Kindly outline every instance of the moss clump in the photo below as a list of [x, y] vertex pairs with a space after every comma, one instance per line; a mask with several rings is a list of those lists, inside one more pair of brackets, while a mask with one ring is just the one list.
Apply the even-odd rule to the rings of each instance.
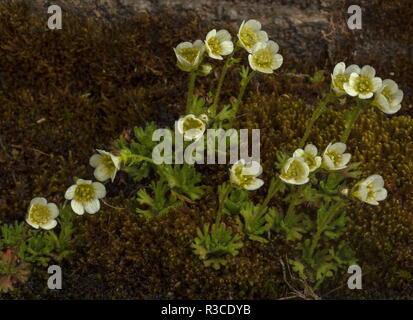
[[[413, 189], [413, 118], [402, 116], [388, 117], [379, 111], [371, 110], [361, 116], [351, 134], [348, 144], [348, 150], [353, 155], [352, 161], [360, 161], [364, 177], [379, 172], [383, 177], [390, 196], [379, 206], [371, 206], [361, 203], [355, 203], [349, 212], [350, 221], [347, 236], [357, 256], [370, 285], [383, 289], [383, 296], [389, 290], [406, 286], [410, 279], [409, 274], [413, 264], [410, 241], [413, 237], [413, 222], [411, 214], [413, 207], [412, 197]], [[296, 147], [303, 133], [307, 119], [311, 116], [312, 106], [305, 106], [303, 102], [292, 97], [279, 97], [272, 95], [251, 98], [250, 102], [243, 106], [241, 113], [245, 113], [245, 119], [240, 127], [261, 128], [262, 150], [264, 172], [273, 173], [273, 163], [276, 151], [292, 152]], [[332, 106], [318, 121], [308, 140], [322, 150], [330, 142], [337, 141], [343, 129], [343, 109], [349, 106]], [[400, 296], [406, 296], [406, 292], [399, 292]]]
[[[217, 271], [205, 266], [193, 252], [190, 246], [196, 236], [196, 229], [205, 223], [213, 221], [215, 216], [213, 194], [209, 194], [199, 208], [182, 207], [162, 216], [146, 220], [129, 211], [115, 212], [106, 210], [97, 216], [88, 218], [82, 228], [85, 244], [82, 254], [82, 261], [79, 267], [96, 269], [109, 289], [110, 294], [117, 298], [156, 298], [167, 299], [171, 298], [202, 299], [230, 299], [271, 298], [282, 295], [285, 289], [282, 283], [276, 237], [271, 243], [272, 251], [266, 246], [246, 241], [238, 256], [230, 258], [227, 265]], [[226, 224], [236, 232], [236, 222], [228, 219]]]

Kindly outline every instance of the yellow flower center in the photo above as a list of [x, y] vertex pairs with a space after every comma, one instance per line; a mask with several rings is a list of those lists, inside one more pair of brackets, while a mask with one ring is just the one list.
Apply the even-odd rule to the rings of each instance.
[[201, 120], [193, 118], [188, 118], [184, 121], [183, 126], [184, 133], [185, 132], [193, 129], [202, 130], [203, 126], [203, 122]]
[[334, 77], [334, 83], [337, 89], [344, 91], [343, 85], [349, 80], [349, 76], [343, 75], [344, 74], [339, 74]]
[[283, 169], [282, 175], [287, 179], [296, 179], [301, 177], [305, 175], [305, 170], [301, 164], [300, 162], [295, 160], [290, 165], [287, 171], [284, 171]]
[[370, 185], [366, 185], [368, 186], [366, 187], [368, 191], [366, 200], [370, 202], [375, 200], [376, 198], [376, 191], [373, 186], [372, 184], [368, 184]]
[[101, 164], [110, 172], [112, 172], [116, 170], [115, 164], [114, 163], [110, 155], [104, 154], [101, 159]]
[[39, 225], [43, 225], [47, 223], [51, 218], [52, 214], [49, 208], [46, 205], [38, 204], [39, 203], [32, 205], [29, 211], [29, 220], [33, 223]]
[[74, 200], [75, 200], [82, 203], [88, 202], [94, 199], [96, 195], [95, 190], [92, 184], [88, 184], [84, 183], [85, 184], [79, 184], [76, 188], [74, 196]]
[[363, 76], [361, 76], [356, 79], [355, 87], [356, 91], [362, 94], [366, 94], [371, 92], [373, 88], [370, 78]]
[[194, 64], [197, 57], [199, 53], [199, 50], [196, 48], [182, 48], [179, 53], [188, 63], [193, 64]]
[[311, 169], [315, 168], [317, 165], [316, 161], [314, 156], [308, 153], [304, 153], [303, 156], [302, 156], [305, 161], [309, 167]]
[[334, 151], [330, 151], [325, 154], [331, 159], [335, 166], [339, 166], [342, 160], [342, 154], [340, 154]]
[[248, 27], [244, 26], [241, 31], [240, 34], [240, 38], [244, 45], [249, 49], [251, 49], [256, 43], [258, 39], [258, 37], [255, 31]]
[[387, 88], [389, 87], [385, 87], [381, 92], [382, 95], [386, 98], [388, 102], [391, 102], [392, 100], [392, 95], [389, 89]]
[[272, 56], [270, 51], [266, 49], [261, 49], [263, 50], [260, 50], [253, 55], [253, 60], [256, 66], [260, 67], [261, 68], [271, 68], [272, 62]]
[[216, 37], [211, 37], [208, 41], [208, 45], [212, 53], [212, 54], [216, 55], [220, 55], [222, 50], [221, 45], [221, 44], [220, 40]]
[[254, 181], [255, 177], [256, 176], [250, 175], [246, 175], [242, 174], [243, 168], [245, 167], [241, 166], [238, 166], [234, 171], [235, 176], [237, 177], [239, 181], [238, 183], [240, 187], [244, 188], [244, 187], [249, 185]]

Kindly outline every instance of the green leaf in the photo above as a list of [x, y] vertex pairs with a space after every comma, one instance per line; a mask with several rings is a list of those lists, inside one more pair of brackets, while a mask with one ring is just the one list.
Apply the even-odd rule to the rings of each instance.
[[180, 195], [188, 198], [193, 201], [200, 199], [204, 193], [202, 186], [197, 186], [197, 184], [201, 182], [202, 178], [201, 173], [197, 172], [193, 165], [183, 164], [185, 165], [166, 165], [162, 166], [162, 170], [158, 170], [162, 177], [168, 184], [170, 189], [177, 193], [178, 197]]
[[274, 223], [276, 212], [274, 208], [264, 208], [262, 209], [260, 205], [255, 206], [252, 202], [248, 202], [243, 209], [242, 208], [240, 214], [243, 219], [238, 219], [238, 222], [242, 231], [252, 240], [263, 242], [268, 242], [265, 238], [261, 237], [261, 235], [270, 230], [270, 229]]
[[239, 214], [241, 210], [247, 203], [249, 198], [248, 191], [244, 189], [234, 188], [233, 188], [228, 196], [225, 201], [224, 204], [223, 212], [226, 214]]
[[161, 216], [167, 213], [172, 209], [182, 204], [182, 202], [176, 199], [170, 192], [169, 186], [165, 181], [161, 180], [162, 181], [153, 182], [149, 185], [152, 191], [153, 197], [144, 189], [139, 190], [137, 193], [137, 200], [141, 206], [146, 206], [148, 209], [137, 208], [136, 211], [146, 217], [151, 218], [157, 216]]
[[188, 111], [188, 114], [192, 114], [196, 116], [207, 113], [207, 109], [205, 107], [205, 103], [206, 103], [205, 99], [196, 95], [193, 95], [193, 98], [192, 105]]
[[144, 127], [134, 127], [134, 133], [135, 139], [129, 143], [128, 143], [122, 139], [120, 139], [114, 143], [118, 147], [123, 158], [127, 159], [124, 167], [122, 170], [126, 172], [133, 177], [137, 182], [149, 176], [152, 166], [149, 162], [143, 160], [146, 158], [152, 159], [152, 151], [159, 142], [157, 141], [152, 141], [152, 137], [154, 132], [157, 128], [154, 123], [149, 123]]
[[322, 70], [318, 70], [320, 71], [316, 71], [312, 77], [310, 77], [310, 81], [313, 83], [320, 83], [325, 81], [324, 71]]
[[207, 267], [212, 266], [216, 270], [227, 263], [227, 256], [235, 256], [239, 253], [239, 249], [243, 246], [239, 235], [233, 235], [231, 231], [226, 228], [225, 224], [222, 223], [218, 225], [213, 224], [211, 229], [209, 224], [203, 225], [203, 230], [199, 229], [197, 231], [197, 236], [194, 240], [193, 244], [191, 245], [195, 252]]

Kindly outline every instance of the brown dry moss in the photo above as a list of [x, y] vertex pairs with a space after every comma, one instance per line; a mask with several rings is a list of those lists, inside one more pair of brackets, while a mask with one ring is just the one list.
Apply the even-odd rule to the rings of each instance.
[[[74, 176], [91, 177], [92, 171], [86, 164], [94, 148], [106, 147], [125, 129], [154, 119], [160, 126], [172, 123], [180, 114], [186, 88], [186, 75], [176, 69], [172, 48], [181, 41], [198, 38], [212, 27], [195, 16], [178, 19], [171, 15], [156, 17], [141, 15], [130, 21], [107, 25], [65, 15], [65, 28], [57, 32], [46, 29], [45, 18], [32, 15], [25, 5], [2, 2], [0, 6], [0, 171], [0, 221], [22, 220], [28, 203], [33, 196], [45, 196], [51, 201], [62, 202], [64, 190], [71, 184]], [[267, 246], [247, 241], [238, 256], [231, 258], [227, 266], [218, 272], [205, 268], [189, 247], [197, 227], [212, 219], [215, 200], [215, 190], [210, 188], [199, 208], [194, 206], [180, 208], [165, 216], [147, 223], [135, 214], [129, 201], [140, 187], [121, 174], [109, 188], [107, 202], [126, 209], [118, 210], [105, 206], [96, 216], [78, 217], [79, 235], [82, 241], [72, 262], [67, 264], [68, 274], [64, 279], [65, 293], [56, 296], [44, 289], [45, 277], [43, 270], [35, 273], [28, 284], [15, 293], [15, 297], [98, 298], [275, 298], [288, 294], [280, 269], [279, 258], [292, 249], [277, 236]], [[413, 169], [413, 120], [408, 117], [387, 117], [378, 112], [369, 112], [360, 119], [349, 140], [349, 149], [356, 161], [361, 161], [364, 174], [378, 173], [383, 174], [390, 197], [378, 208], [356, 203], [350, 212], [351, 220], [347, 236], [356, 252], [365, 273], [366, 290], [355, 292], [343, 288], [325, 297], [407, 297], [412, 295], [411, 278], [413, 255], [409, 242], [413, 237], [412, 207]], [[302, 135], [316, 97], [327, 85], [309, 83], [307, 76], [291, 75], [284, 71], [277, 77], [256, 77], [246, 93], [252, 95], [240, 111], [239, 128], [261, 128], [261, 147], [266, 183], [274, 174], [274, 155], [279, 150], [291, 153]], [[338, 137], [343, 128], [342, 105], [332, 107], [320, 120], [308, 140], [321, 148]], [[209, 178], [207, 184], [213, 186], [224, 181], [227, 173], [225, 166], [205, 166], [199, 170]], [[224, 85], [223, 98], [229, 98], [237, 93], [239, 76], [233, 71]], [[396, 70], [410, 77], [408, 58], [396, 59]], [[347, 275], [343, 274], [323, 288], [326, 292], [343, 284]], [[197, 91], [206, 94], [218, 74], [214, 73]], [[300, 73], [314, 71], [318, 67], [299, 64]], [[281, 49], [286, 61], [283, 70], [289, 70], [293, 63], [288, 58], [288, 53]], [[264, 188], [254, 195], [257, 201], [266, 192]], [[410, 78], [402, 78], [401, 87], [409, 85]], [[226, 219], [227, 223], [235, 230], [234, 220]]]
[[[230, 259], [227, 265], [218, 271], [204, 265], [193, 252], [190, 246], [196, 234], [196, 229], [207, 222], [211, 223], [215, 217], [214, 202], [215, 193], [211, 191], [197, 208], [182, 207], [166, 215], [146, 221], [133, 212], [127, 211], [117, 212], [106, 210], [95, 217], [88, 217], [82, 226], [85, 243], [80, 264], [82, 268], [96, 269], [109, 289], [110, 294], [117, 298], [156, 298], [167, 299], [171, 298], [202, 299], [219, 299], [272, 298], [280, 295], [285, 289], [282, 285], [275, 239], [269, 246], [274, 250], [268, 250], [268, 246], [246, 241], [239, 255]], [[227, 223], [236, 233], [236, 225], [232, 219], [227, 219]]]

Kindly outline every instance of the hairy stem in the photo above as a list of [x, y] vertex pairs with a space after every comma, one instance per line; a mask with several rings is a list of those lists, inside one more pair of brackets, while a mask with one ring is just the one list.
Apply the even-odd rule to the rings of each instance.
[[195, 71], [191, 71], [189, 75], [189, 81], [187, 98], [186, 111], [187, 115], [189, 113], [192, 106], [193, 98], [193, 94], [195, 85], [195, 81], [197, 76], [197, 72]]
[[259, 211], [260, 209], [259, 214], [260, 214], [268, 207], [269, 203], [277, 193], [279, 190], [283, 182], [278, 178], [273, 178], [271, 181], [266, 197], [261, 205]]
[[316, 109], [314, 111], [306, 126], [305, 132], [299, 143], [299, 148], [303, 148], [308, 138], [315, 123], [321, 115], [325, 112], [327, 108], [326, 107], [328, 103], [332, 102], [336, 99], [335, 95], [331, 93], [327, 93], [318, 104]]
[[216, 115], [217, 108], [219, 101], [220, 96], [223, 83], [228, 70], [233, 64], [233, 60], [232, 59], [236, 50], [236, 47], [231, 54], [227, 59], [222, 69], [221, 73], [216, 90], [214, 98], [213, 103], [210, 109], [212, 116]]
[[225, 201], [227, 198], [232, 188], [232, 187], [230, 184], [225, 187], [224, 192], [223, 194], [219, 194], [219, 207], [218, 209], [216, 218], [215, 223], [217, 225], [221, 222], [222, 214], [223, 209]]
[[[236, 101], [234, 105], [233, 104], [234, 112], [234, 119], [238, 109], [242, 102], [243, 97], [245, 93], [246, 88], [248, 84], [255, 75], [256, 73], [255, 71], [251, 71], [248, 76], [242, 79], [241, 82], [240, 90]], [[232, 124], [233, 118], [231, 121], [231, 126]]]
[[351, 111], [349, 118], [345, 120], [345, 129], [341, 137], [340, 141], [344, 143], [346, 143], [349, 137], [353, 127], [357, 120], [363, 112], [365, 110], [363, 102], [359, 99], [357, 99], [357, 104], [355, 108]]

